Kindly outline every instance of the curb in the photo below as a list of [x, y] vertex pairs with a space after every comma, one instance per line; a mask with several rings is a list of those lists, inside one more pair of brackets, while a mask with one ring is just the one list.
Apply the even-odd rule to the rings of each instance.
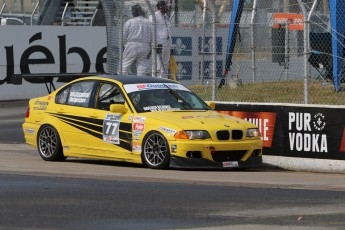
[[285, 157], [279, 156], [263, 156], [263, 165], [270, 167], [276, 167], [288, 170], [306, 172], [311, 172], [330, 173], [345, 174], [345, 162], [341, 160], [316, 159], [304, 158]]

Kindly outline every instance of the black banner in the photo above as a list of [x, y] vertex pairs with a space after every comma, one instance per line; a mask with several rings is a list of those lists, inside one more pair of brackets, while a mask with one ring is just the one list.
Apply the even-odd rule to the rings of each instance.
[[345, 108], [317, 107], [306, 106], [306, 107], [276, 105], [233, 104], [217, 104], [216, 111], [247, 120], [257, 125], [261, 131], [264, 144], [264, 154], [267, 155], [308, 158], [326, 159], [345, 160]]

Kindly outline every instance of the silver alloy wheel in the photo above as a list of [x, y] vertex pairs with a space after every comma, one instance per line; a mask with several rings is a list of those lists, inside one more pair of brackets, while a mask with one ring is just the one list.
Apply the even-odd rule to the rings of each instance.
[[45, 126], [41, 131], [39, 135], [38, 146], [39, 144], [39, 150], [40, 152], [44, 157], [48, 158], [52, 157], [56, 150], [58, 146], [58, 138], [55, 131], [52, 127], [48, 126]]
[[161, 134], [157, 133], [152, 133], [147, 137], [145, 142], [144, 145], [143, 153], [146, 161], [151, 166], [156, 167], [160, 167], [166, 160], [168, 152], [168, 147], [167, 143], [165, 139]]

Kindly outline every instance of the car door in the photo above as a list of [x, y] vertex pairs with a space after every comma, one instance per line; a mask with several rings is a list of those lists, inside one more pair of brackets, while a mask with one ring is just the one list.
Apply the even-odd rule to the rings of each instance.
[[68, 148], [72, 151], [84, 154], [88, 147], [88, 137], [93, 131], [91, 127], [95, 125], [89, 120], [90, 109], [89, 107], [93, 97], [94, 93], [96, 81], [89, 80], [85, 80], [74, 83], [64, 88], [57, 94], [56, 99], [56, 109], [54, 114], [51, 114], [58, 119], [59, 130], [61, 130], [62, 137], [68, 145], [63, 148]]
[[99, 127], [98, 132], [100, 136], [96, 137], [89, 136], [90, 147], [94, 153], [107, 157], [126, 159], [130, 158], [130, 154], [132, 149], [132, 134], [131, 136], [132, 128], [132, 123], [133, 113], [129, 110], [123, 114], [110, 112], [110, 104], [123, 104], [127, 103], [120, 87], [114, 83], [110, 82], [102, 81], [99, 84], [95, 94], [96, 96], [94, 108], [90, 108], [90, 118], [98, 121]]

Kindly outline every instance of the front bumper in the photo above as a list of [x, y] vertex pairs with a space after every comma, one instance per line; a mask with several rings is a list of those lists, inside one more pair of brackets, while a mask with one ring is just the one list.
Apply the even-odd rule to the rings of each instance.
[[176, 156], [172, 156], [170, 160], [170, 167], [175, 168], [202, 168], [206, 169], [211, 168], [209, 169], [216, 168], [230, 169], [243, 168], [256, 168], [262, 166], [262, 156], [253, 156], [249, 158], [245, 161], [233, 161], [233, 165], [228, 162], [215, 162], [207, 159], [201, 158], [185, 158]]
[[170, 165], [171, 167], [186, 168], [194, 168], [192, 167], [201, 168], [245, 168], [258, 167], [262, 165], [262, 140], [258, 139], [251, 139], [253, 140], [230, 141], [216, 142], [203, 140], [185, 141], [170, 141], [171, 156]]

